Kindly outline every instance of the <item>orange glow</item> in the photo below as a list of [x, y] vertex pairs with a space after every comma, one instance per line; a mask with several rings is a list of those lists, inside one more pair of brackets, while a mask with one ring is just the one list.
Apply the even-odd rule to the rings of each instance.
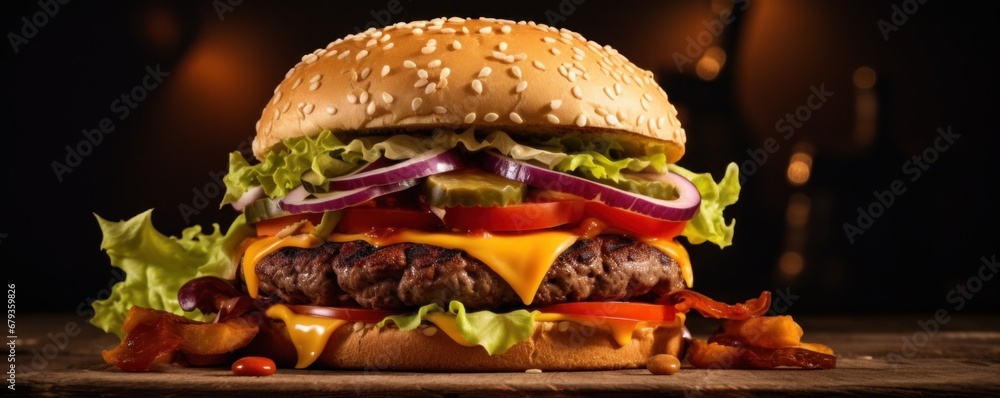
[[866, 66], [856, 68], [853, 74], [853, 82], [856, 87], [862, 89], [871, 89], [875, 84], [877, 80], [876, 72], [870, 67]]
[[149, 9], [143, 19], [143, 30], [151, 46], [159, 50], [169, 50], [177, 46], [180, 35], [180, 28], [176, 16], [169, 10], [161, 6]]
[[788, 251], [782, 255], [779, 261], [779, 269], [785, 274], [789, 276], [794, 276], [800, 274], [804, 267], [804, 261], [802, 256], [800, 253], [793, 251]]
[[705, 53], [699, 60], [696, 65], [696, 74], [702, 79], [708, 81], [714, 80], [717, 77], [726, 61], [726, 54], [724, 50], [716, 46], [706, 49]]
[[808, 222], [811, 205], [811, 201], [807, 195], [800, 193], [796, 193], [790, 197], [788, 206], [786, 212], [786, 218], [789, 226], [799, 228], [804, 227]]

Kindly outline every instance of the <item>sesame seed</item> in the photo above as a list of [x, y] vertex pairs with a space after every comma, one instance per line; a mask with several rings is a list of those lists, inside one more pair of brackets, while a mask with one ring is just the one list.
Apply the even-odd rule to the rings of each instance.
[[492, 32], [492, 27], [484, 27], [478, 30], [480, 31], [477, 31], [481, 34], [488, 34]]
[[291, 102], [286, 102], [281, 111], [283, 113], [288, 111], [291, 105]]
[[491, 74], [492, 70], [491, 68], [487, 66], [482, 68], [478, 75], [479, 78], [483, 78], [488, 76]]
[[621, 95], [623, 89], [621, 85], [622, 84], [616, 83], [614, 85], [614, 90], [616, 94], [617, 95]]
[[443, 68], [440, 73], [439, 76], [440, 79], [444, 79], [448, 77], [449, 76], [451, 71], [450, 68], [446, 68], [448, 67], [444, 68]]
[[379, 42], [378, 41], [377, 39], [371, 39], [366, 43], [366, 47], [370, 47], [375, 45]]
[[329, 115], [334, 115], [337, 113], [337, 109], [334, 107], [328, 107], [327, 106], [326, 111]]
[[615, 125], [619, 124], [619, 120], [618, 119], [614, 114], [609, 114], [605, 116], [605, 120], [608, 124]]
[[585, 118], [587, 117], [582, 114], [581, 114], [576, 118], [575, 123], [578, 127], [584, 127], [587, 123], [587, 119]]
[[310, 92], [311, 91], [314, 91], [318, 89], [320, 86], [321, 84], [318, 80], [317, 82], [311, 83], [309, 87]]
[[291, 87], [292, 90], [296, 89], [302, 82], [302, 79], [298, 77]]
[[318, 74], [314, 76], [309, 80], [310, 83], [314, 83], [319, 81], [322, 79], [322, 75]]
[[424, 335], [429, 337], [434, 335], [437, 333], [438, 329], [437, 327], [431, 326], [431, 327], [424, 328], [422, 332]]
[[353, 332], [359, 332], [363, 330], [365, 325], [364, 324], [363, 322], [355, 322], [352, 326], [352, 327]]
[[405, 60], [403, 63], [403, 66], [407, 68], [415, 68], [416, 66], [416, 65], [413, 61], [409, 60]]
[[314, 109], [314, 105], [310, 103], [311, 104], [306, 104], [303, 109], [304, 113], [306, 114], [310, 114]]
[[384, 35], [382, 31], [376, 31], [371, 34], [371, 37], [376, 38], [376, 39]]
[[636, 125], [640, 125], [644, 124], [646, 120], [646, 116], [644, 115], [640, 115], [637, 117], [636, 124]]
[[561, 51], [554, 47], [552, 47], [551, 49], [550, 47], [550, 51], [553, 55], [557, 55], [557, 56], [561, 54]]
[[435, 51], [436, 49], [436, 47], [424, 47], [421, 49], [421, 53], [424, 54], [429, 54]]
[[442, 63], [441, 60], [437, 59], [428, 63], [428, 68], [435, 68], [439, 67]]
[[652, 101], [654, 98], [648, 93], [644, 93], [643, 96], [643, 98], [649, 101]]
[[[391, 39], [391, 35], [387, 34], [384, 34], [383, 36], [379, 38], [380, 43], [381, 42], [385, 42]], [[381, 34], [383, 32], [376, 32]]]
[[550, 107], [552, 110], [556, 110], [560, 108], [562, 104], [562, 101], [558, 99], [554, 100], [553, 99], [550, 103]]
[[282, 97], [282, 93], [279, 91], [277, 92], [276, 92], [274, 97], [272, 101], [272, 104], [276, 104], [280, 99]]
[[519, 67], [517, 66], [513, 66], [510, 71], [511, 71], [512, 75], [518, 78], [522, 78], [522, 73]]
[[433, 112], [439, 114], [443, 114], [447, 113], [447, 109], [445, 107], [441, 106], [436, 106], [433, 108]]
[[560, 121], [558, 117], [553, 114], [550, 113], [546, 115], [547, 120], [551, 123], [556, 124], [560, 123]]
[[549, 44], [557, 42], [556, 41], [556, 40], [550, 37], [543, 37], [542, 41]]
[[448, 83], [448, 79], [444, 78], [440, 78], [438, 82], [438, 84], [437, 88], [442, 89], [446, 87]]
[[507, 55], [502, 52], [498, 51], [493, 51], [493, 55], [492, 56], [496, 59], [503, 61], [505, 61], [507, 57]]
[[436, 91], [437, 83], [433, 83], [433, 82], [427, 85], [424, 92], [426, 93], [424, 94], [431, 94], [435, 92]]
[[508, 45], [506, 42], [503, 42], [499, 43], [498, 47], [500, 51], [506, 51], [508, 47]]
[[567, 78], [571, 83], [575, 83], [576, 81], [577, 72], [574, 70], [568, 72]]
[[510, 33], [512, 29], [511, 28], [511, 27], [506, 25], [501, 28], [501, 32], [505, 34]]
[[560, 34], [561, 37], [567, 39], [572, 39], [572, 36], [564, 29]]
[[415, 111], [422, 105], [422, 98], [418, 97], [417, 97], [412, 100], [411, 105], [412, 110]]
[[611, 99], [615, 99], [615, 95], [612, 90], [611, 88], [606, 86], [606, 87], [603, 88], [604, 93]]
[[649, 110], [649, 105], [648, 101], [644, 98], [640, 98], [640, 103], [643, 109], [647, 111]]
[[571, 326], [569, 322], [567, 321], [560, 321], [558, 325], [558, 330], [561, 332], [566, 332], [569, 328]]
[[275, 109], [273, 119], [276, 119], [280, 117], [280, 111], [277, 109]]
[[437, 43], [435, 39], [429, 39], [426, 44], [426, 46], [432, 47], [436, 46]]
[[455, 34], [456, 32], [456, 30], [452, 28], [445, 28], [441, 29], [441, 32], [447, 34]]
[[387, 104], [391, 104], [392, 103], [394, 99], [392, 95], [387, 92], [383, 92], [381, 96], [382, 96], [383, 101]]
[[557, 69], [561, 76], [566, 77], [568, 77], [568, 71], [565, 66], [561, 65], [560, 65]]
[[339, 55], [338, 54], [338, 59], [342, 59], [341, 60], [348, 56], [350, 54], [350, 50], [347, 50], [345, 51]]
[[315, 62], [318, 58], [317, 54], [310, 53], [308, 54], [307, 54], [302, 57], [302, 61], [308, 64]]
[[286, 72], [285, 77], [286, 79], [291, 77], [290, 76], [295, 72], [295, 67], [291, 68]]
[[305, 103], [304, 102], [300, 102], [297, 104], [297, 108], [302, 109], [305, 105]]
[[528, 82], [522, 80], [516, 85], [515, 90], [516, 93], [520, 93], [522, 92], [527, 88]]
[[372, 102], [368, 104], [366, 111], [366, 113], [369, 115], [373, 115], [375, 112], [376, 108], [376, 104], [373, 100]]
[[353, 104], [357, 103], [358, 99], [354, 94], [348, 94], [347, 97], [348, 102], [352, 104]]
[[426, 79], [419, 79], [416, 83], [415, 81], [414, 87], [416, 87], [417, 88], [426, 86], [428, 84], [428, 80]]
[[462, 47], [461, 43], [459, 41], [455, 40], [452, 44], [452, 48], [455, 50], [460, 50]]
[[537, 69], [542, 70], [546, 70], [546, 68], [544, 64], [541, 61], [535, 60], [532, 63]]
[[368, 102], [369, 97], [369, 93], [366, 91], [365, 91], [361, 93], [359, 98], [359, 102], [363, 104]]
[[471, 86], [473, 89], [477, 94], [481, 94], [483, 90], [483, 87], [481, 81], [477, 79], [475, 79], [471, 82]]
[[575, 54], [572, 58], [578, 61], [583, 61], [584, 59], [584, 57], [580, 54]]
[[419, 35], [423, 33], [423, 30], [420, 28], [414, 28], [412, 32], [416, 35]]
[[[527, 54], [522, 52], [523, 53], [519, 53], [513, 56], [515, 60], [521, 61], [526, 59], [527, 58]], [[507, 62], [511, 62], [513, 61], [509, 61]]]
[[458, 17], [451, 17], [446, 21], [453, 23], [461, 24], [465, 22], [465, 19]]
[[492, 122], [496, 121], [499, 117], [496, 113], [489, 113], [484, 116], [484, 120], [488, 122]]
[[463, 34], [469, 34], [470, 32], [468, 28], [464, 26], [463, 25], [462, 30]]
[[595, 113], [600, 116], [603, 117], [607, 116], [610, 113], [605, 109], [600, 107], [595, 109]]
[[665, 122], [665, 117], [660, 117], [659, 119], [658, 117], [656, 124], [658, 129], [662, 129]]
[[371, 68], [367, 67], [361, 72], [360, 77], [362, 80], [366, 79], [369, 75], [371, 71]]
[[523, 120], [520, 115], [515, 112], [511, 112], [509, 115], [510, 119], [514, 122], [518, 124], [524, 123], [523, 122]]
[[576, 97], [578, 99], [582, 99], [582, 92], [579, 86], [574, 86], [571, 91], [575, 98]]
[[474, 113], [469, 113], [465, 116], [464, 121], [466, 123], [471, 123], [475, 121], [477, 115], [473, 112]]
[[391, 42], [387, 44], [383, 47], [383, 50], [387, 50], [391, 49], [394, 45], [395, 44]]
[[389, 65], [384, 65], [381, 70], [381, 76], [384, 77], [390, 72], [390, 68]]
[[422, 79], [426, 79], [428, 78], [428, 74], [426, 70], [422, 69], [421, 69], [417, 71], [417, 75]]

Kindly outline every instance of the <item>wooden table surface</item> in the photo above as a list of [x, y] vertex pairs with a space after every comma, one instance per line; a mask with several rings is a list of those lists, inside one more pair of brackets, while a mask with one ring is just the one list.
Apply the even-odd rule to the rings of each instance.
[[[301, 396], [368, 396], [409, 394], [422, 396], [603, 395], [733, 396], [784, 395], [924, 396], [931, 395], [1000, 396], [1000, 316], [953, 316], [943, 325], [926, 316], [796, 318], [807, 332], [804, 340], [831, 345], [838, 353], [837, 369], [821, 371], [791, 370], [704, 370], [687, 367], [674, 376], [656, 376], [643, 369], [599, 372], [565, 372], [484, 374], [480, 373], [448, 374], [388, 372], [279, 370], [273, 377], [235, 377], [227, 368], [185, 368], [170, 366], [151, 373], [123, 373], [103, 363], [99, 351], [115, 345], [118, 338], [104, 334], [76, 315], [23, 315], [17, 322], [15, 390], [10, 392], [47, 396]], [[716, 324], [692, 317], [688, 323], [696, 337], [704, 338]]]

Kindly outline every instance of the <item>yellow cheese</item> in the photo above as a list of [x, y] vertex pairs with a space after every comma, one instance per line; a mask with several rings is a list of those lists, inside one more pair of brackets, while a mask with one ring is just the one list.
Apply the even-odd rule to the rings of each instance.
[[571, 231], [546, 231], [517, 235], [471, 235], [456, 233], [432, 233], [410, 230], [405, 230], [386, 236], [374, 237], [362, 234], [331, 234], [328, 241], [343, 242], [363, 240], [377, 247], [406, 242], [432, 245], [450, 249], [463, 250], [492, 269], [510, 285], [526, 305], [530, 305], [549, 268], [559, 255], [579, 239], [579, 235]]
[[243, 269], [244, 278], [247, 288], [248, 294], [255, 299], [258, 295], [258, 279], [254, 270], [257, 263], [266, 256], [275, 251], [285, 247], [312, 248], [319, 246], [322, 242], [311, 234], [303, 234], [283, 238], [269, 237], [261, 239], [253, 243], [247, 248], [244, 256]]
[[457, 343], [461, 345], [469, 347], [476, 346], [476, 344], [469, 342], [461, 333], [458, 329], [455, 318], [455, 315], [449, 313], [437, 312], [431, 312], [426, 315], [426, 320], [436, 325], [441, 331], [445, 333]]
[[565, 314], [549, 313], [543, 313], [535, 316], [535, 322], [554, 322], [567, 321], [590, 327], [592, 327], [610, 331], [616, 342], [621, 346], [628, 345], [631, 341], [633, 333], [637, 328], [646, 327], [680, 327], [683, 323], [685, 319], [684, 314], [676, 314], [674, 321], [656, 321], [658, 322], [582, 316]]
[[266, 314], [269, 317], [282, 320], [285, 324], [291, 340], [298, 354], [298, 359], [295, 367], [301, 369], [309, 366], [318, 358], [325, 348], [333, 331], [345, 324], [346, 320], [305, 315], [295, 313], [288, 307], [282, 304], [276, 304], [267, 309]]
[[685, 248], [680, 244], [674, 240], [670, 239], [646, 238], [638, 238], [639, 240], [656, 248], [677, 262], [681, 270], [682, 276], [688, 288], [693, 287], [693, 272], [689, 256]]

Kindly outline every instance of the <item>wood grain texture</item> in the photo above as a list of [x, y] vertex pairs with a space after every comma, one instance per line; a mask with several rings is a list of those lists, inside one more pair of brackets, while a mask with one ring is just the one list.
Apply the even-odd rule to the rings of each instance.
[[783, 370], [705, 370], [686, 367], [674, 376], [654, 376], [644, 369], [600, 372], [492, 373], [425, 373], [297, 370], [283, 369], [268, 377], [237, 377], [226, 368], [187, 368], [168, 366], [147, 373], [123, 373], [100, 362], [99, 350], [114, 344], [115, 339], [86, 328], [42, 368], [32, 371], [33, 349], [37, 354], [50, 340], [47, 336], [73, 320], [68, 317], [40, 317], [32, 328], [24, 322], [18, 350], [17, 392], [49, 396], [274, 396], [374, 396], [407, 394], [418, 396], [508, 396], [531, 395], [576, 396], [646, 396], [653, 394], [670, 396], [829, 395], [892, 396], [940, 395], [995, 396], [1000, 394], [1000, 320], [985, 317], [954, 320], [913, 351], [908, 360], [891, 363], [887, 358], [893, 353], [904, 359], [904, 338], [913, 340], [918, 318], [897, 317], [892, 320], [833, 319], [825, 318], [803, 321], [807, 340], [832, 346], [839, 354], [837, 369], [825, 371]]

